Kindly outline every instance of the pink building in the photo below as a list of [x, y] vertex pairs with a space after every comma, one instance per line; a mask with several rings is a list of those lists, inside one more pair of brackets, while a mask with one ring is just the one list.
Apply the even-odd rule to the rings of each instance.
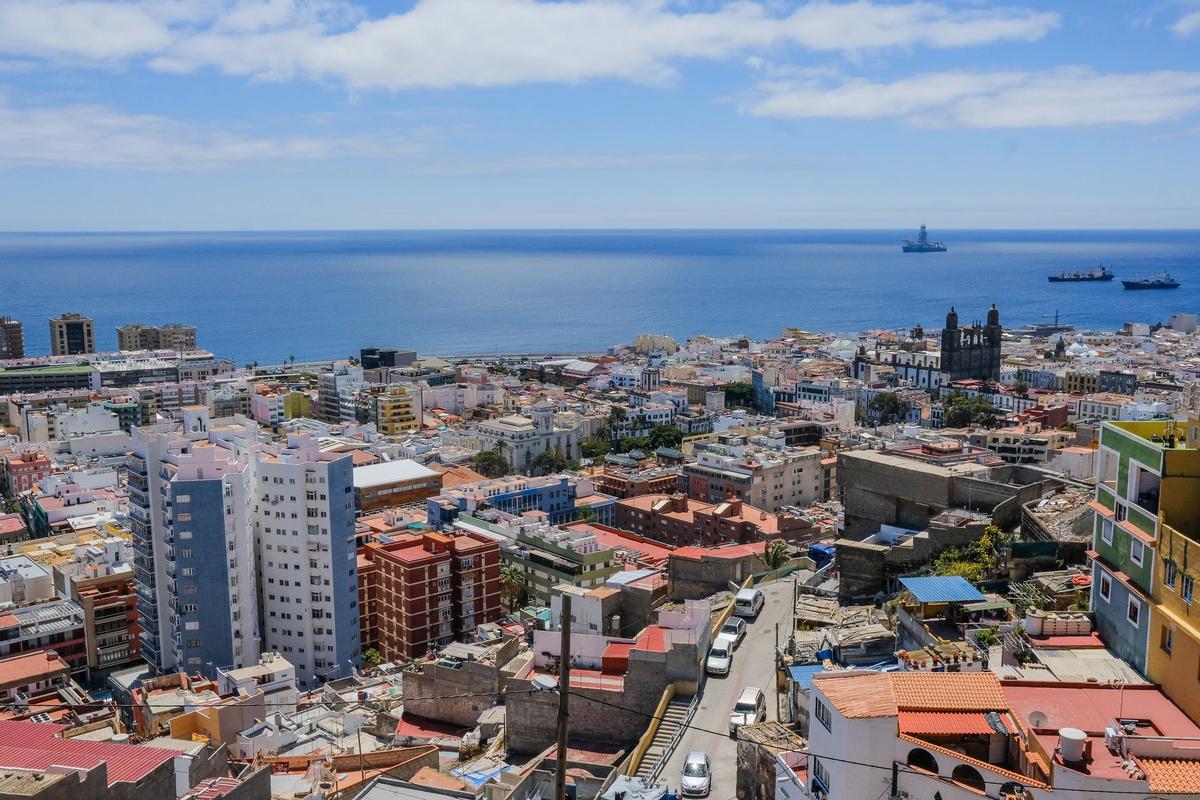
[[31, 449], [18, 453], [11, 453], [4, 457], [4, 470], [5, 488], [10, 495], [16, 495], [31, 489], [41, 480], [51, 475], [52, 463], [46, 454], [39, 450]]

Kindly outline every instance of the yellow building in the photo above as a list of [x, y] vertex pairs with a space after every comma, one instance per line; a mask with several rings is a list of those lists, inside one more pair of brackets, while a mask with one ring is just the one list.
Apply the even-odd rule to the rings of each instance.
[[1147, 677], [1162, 686], [1163, 691], [1194, 721], [1200, 722], [1200, 594], [1196, 591], [1200, 578], [1200, 448], [1200, 419], [1194, 415], [1185, 425], [1171, 426], [1171, 431], [1182, 439], [1173, 452], [1175, 459], [1169, 480], [1164, 480], [1159, 510], [1159, 530], [1152, 576], [1152, 601], [1147, 659]]
[[284, 395], [283, 402], [284, 419], [290, 419], [304, 417], [312, 417], [312, 399], [307, 393], [297, 390], [293, 390]]
[[420, 427], [422, 415], [420, 389], [403, 385], [392, 385], [379, 392], [371, 395], [372, 412], [371, 416], [380, 434], [394, 436]]

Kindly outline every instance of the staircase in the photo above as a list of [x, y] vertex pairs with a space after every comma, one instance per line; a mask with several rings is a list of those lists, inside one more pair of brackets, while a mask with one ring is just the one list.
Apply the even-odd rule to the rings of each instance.
[[655, 781], [663, 765], [672, 753], [694, 711], [694, 697], [676, 697], [670, 701], [665, 709], [654, 736], [639, 765], [636, 776], [644, 779], [649, 783]]

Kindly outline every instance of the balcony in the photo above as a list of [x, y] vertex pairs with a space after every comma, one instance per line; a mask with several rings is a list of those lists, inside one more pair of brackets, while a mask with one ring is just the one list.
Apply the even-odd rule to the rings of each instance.
[[126, 469], [132, 474], [136, 474], [143, 478], [148, 477], [147, 463], [145, 459], [139, 456], [132, 454], [127, 454], [125, 462]]

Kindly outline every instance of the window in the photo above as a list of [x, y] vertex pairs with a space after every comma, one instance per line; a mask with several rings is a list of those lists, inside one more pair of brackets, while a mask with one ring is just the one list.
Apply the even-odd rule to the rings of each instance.
[[827, 730], [831, 731], [831, 713], [827, 705], [818, 698], [815, 702], [815, 713], [817, 718]]
[[1134, 564], [1141, 566], [1144, 564], [1144, 543], [1139, 539], [1134, 536], [1131, 540], [1130, 557]]
[[1167, 559], [1164, 562], [1164, 576], [1163, 581], [1165, 586], [1174, 590], [1177, 580], [1177, 565], [1173, 560]]
[[813, 757], [813, 777], [828, 791], [830, 788], [830, 780], [827, 768], [821, 760]]
[[1136, 628], [1140, 626], [1140, 617], [1141, 605], [1137, 600], [1130, 598], [1128, 602], [1127, 613], [1127, 621]]
[[1111, 597], [1111, 578], [1106, 574], [1101, 574], [1099, 591], [1101, 598], [1107, 602]]
[[1190, 575], [1184, 575], [1182, 579], [1181, 592], [1181, 596], [1185, 602], [1191, 603], [1193, 599], [1194, 587], [1194, 578]]
[[1169, 655], [1172, 651], [1173, 629], [1169, 626], [1164, 624], [1161, 629], [1160, 634], [1160, 648]]
[[1101, 538], [1104, 543], [1111, 545], [1113, 540], [1113, 523], [1107, 520], [1103, 522], [1101, 530]]
[[1115, 516], [1117, 521], [1120, 522], [1126, 520], [1128, 510], [1126, 505], [1120, 501], [1116, 501], [1114, 507]]
[[186, 613], [193, 613], [197, 612], [198, 608], [197, 604], [191, 603], [187, 603], [183, 605], [183, 611]]

